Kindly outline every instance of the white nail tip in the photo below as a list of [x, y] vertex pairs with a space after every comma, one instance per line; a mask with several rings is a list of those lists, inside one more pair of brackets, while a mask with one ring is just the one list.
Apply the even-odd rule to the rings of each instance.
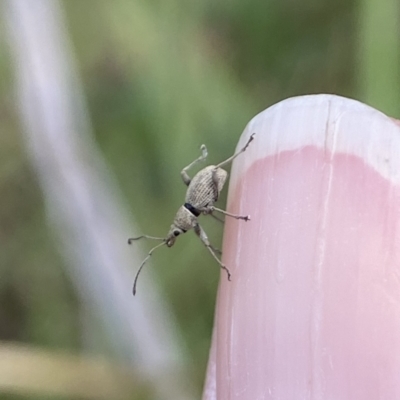
[[332, 154], [341, 153], [354, 155], [361, 158], [383, 176], [396, 184], [400, 184], [400, 126], [384, 114], [360, 102], [338, 96], [322, 94], [290, 98], [274, 105], [255, 116], [248, 124], [238, 144], [238, 148], [243, 145], [251, 133], [256, 132], [255, 145], [246, 152], [246, 156], [236, 160], [232, 170], [231, 186], [235, 186], [243, 173], [257, 160], [285, 151], [300, 149], [306, 146], [313, 146], [324, 149]]

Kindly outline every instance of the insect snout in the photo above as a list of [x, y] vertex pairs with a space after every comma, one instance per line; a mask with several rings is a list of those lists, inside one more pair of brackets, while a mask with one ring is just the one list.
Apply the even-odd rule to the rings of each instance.
[[166, 239], [166, 244], [168, 247], [172, 247], [173, 246], [175, 242], [177, 237], [182, 233], [184, 233], [184, 231], [183, 230], [176, 227], [172, 226], [170, 231]]

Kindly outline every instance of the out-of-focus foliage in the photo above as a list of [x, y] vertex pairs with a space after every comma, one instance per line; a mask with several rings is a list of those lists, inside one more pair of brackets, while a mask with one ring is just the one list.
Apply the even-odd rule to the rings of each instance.
[[370, 0], [361, 2], [359, 12], [357, 19], [360, 27], [359, 34], [360, 43], [358, 49], [357, 65], [360, 96], [367, 103], [385, 112], [389, 115], [399, 118], [400, 106], [399, 107], [400, 79], [399, 67], [400, 59], [400, 48], [399, 44], [400, 30], [400, 3], [396, 0], [386, 0], [383, 7], [379, 1]]
[[[63, 4], [67, 16], [69, 31], [77, 58], [96, 138], [131, 207], [132, 214], [143, 232], [160, 236], [166, 233], [186, 191], [178, 172], [199, 155], [199, 145], [207, 143], [210, 164], [222, 160], [231, 154], [246, 123], [257, 113], [281, 99], [295, 95], [328, 92], [360, 99], [360, 93], [378, 108], [383, 97], [365, 89], [375, 77], [370, 73], [385, 67], [385, 58], [373, 59], [375, 66], [359, 80], [358, 73], [367, 67], [368, 57], [358, 59], [360, 42], [368, 49], [368, 43], [360, 39], [375, 23], [359, 25], [361, 9], [357, 9], [354, 2], [343, 0], [336, 1], [248, 0], [187, 2], [182, 0], [123, 0], [96, 2], [65, 0]], [[46, 223], [41, 193], [26, 156], [14, 102], [13, 69], [5, 41], [0, 43], [0, 243], [0, 339], [25, 341], [53, 348], [79, 349], [82, 345], [82, 311], [63, 269], [63, 264]], [[219, 269], [193, 233], [182, 236], [172, 250], [162, 249], [152, 260], [167, 297], [176, 313], [195, 372], [194, 381], [201, 392], [210, 341]], [[204, 223], [216, 243], [221, 240], [221, 227], [212, 220]], [[392, 100], [398, 97], [397, 83], [387, 86], [386, 95]], [[400, 46], [392, 41], [382, 44], [386, 53]], [[389, 111], [400, 111], [396, 103]]]

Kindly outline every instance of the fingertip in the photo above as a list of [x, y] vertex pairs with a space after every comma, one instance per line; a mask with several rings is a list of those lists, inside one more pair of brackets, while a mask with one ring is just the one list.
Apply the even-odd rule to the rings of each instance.
[[224, 233], [223, 260], [235, 276], [235, 281], [228, 285], [223, 278], [219, 288], [213, 344], [214, 357], [213, 368], [209, 367], [207, 381], [215, 383], [215, 396], [203, 399], [228, 398], [235, 392], [235, 399], [264, 398], [267, 392], [271, 398], [290, 399], [311, 396], [320, 398], [322, 388], [326, 396], [364, 400], [378, 397], [395, 398], [400, 391], [397, 367], [400, 363], [397, 339], [400, 335], [400, 294], [395, 278], [400, 260], [397, 246], [400, 227], [400, 153], [400, 129], [387, 117], [373, 109], [355, 101], [334, 96], [304, 96], [287, 100], [263, 112], [250, 123], [237, 147], [241, 149], [250, 129], [257, 131], [257, 146], [250, 146], [246, 151], [246, 157], [238, 157], [233, 164], [228, 200], [228, 211], [238, 215], [253, 215], [252, 225], [231, 219], [227, 220]]

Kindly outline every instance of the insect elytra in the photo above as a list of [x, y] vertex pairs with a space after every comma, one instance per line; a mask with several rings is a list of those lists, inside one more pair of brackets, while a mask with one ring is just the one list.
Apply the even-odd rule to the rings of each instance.
[[236, 153], [224, 161], [216, 165], [210, 165], [202, 169], [192, 179], [186, 172], [196, 164], [206, 159], [208, 154], [206, 146], [203, 144], [200, 148], [202, 153], [200, 157], [195, 160], [187, 166], [181, 172], [181, 176], [183, 181], [187, 187], [185, 202], [178, 210], [168, 233], [165, 238], [144, 235], [137, 237], [128, 239], [128, 244], [143, 238], [157, 240], [161, 242], [150, 250], [140, 266], [135, 278], [133, 286], [133, 295], [135, 295], [137, 282], [140, 273], [143, 267], [155, 250], [164, 245], [171, 248], [179, 235], [193, 229], [196, 234], [200, 239], [220, 266], [226, 273], [229, 281], [231, 277], [229, 269], [222, 263], [216, 254], [222, 254], [219, 250], [213, 247], [210, 243], [206, 233], [199, 223], [198, 218], [201, 214], [206, 215], [210, 215], [222, 222], [213, 212], [217, 212], [236, 219], [246, 221], [250, 220], [250, 216], [242, 216], [229, 213], [226, 211], [215, 207], [214, 204], [218, 199], [227, 178], [228, 174], [222, 167], [232, 162], [238, 156], [245, 151], [254, 138], [255, 132], [249, 138], [244, 147]]

